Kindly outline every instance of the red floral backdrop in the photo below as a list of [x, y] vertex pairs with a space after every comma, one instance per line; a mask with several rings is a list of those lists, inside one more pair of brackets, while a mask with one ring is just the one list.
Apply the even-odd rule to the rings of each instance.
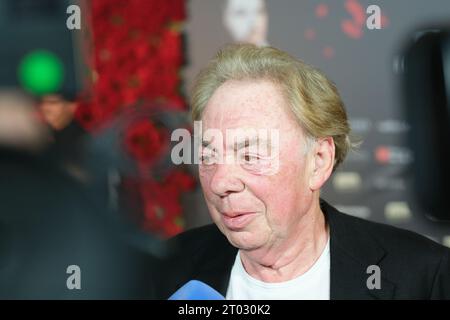
[[[89, 36], [93, 45], [91, 49], [90, 74], [93, 84], [93, 89], [89, 96], [80, 101], [75, 117], [84, 128], [94, 133], [100, 128], [128, 110], [139, 108], [151, 109], [155, 106], [177, 111], [185, 111], [187, 106], [180, 92], [180, 71], [183, 61], [182, 37], [181, 30], [185, 15], [185, 4], [183, 0], [162, 1], [158, 0], [95, 0], [90, 3], [90, 29]], [[181, 195], [194, 187], [194, 180], [191, 175], [179, 168], [174, 167], [162, 177], [156, 178], [149, 173], [158, 158], [169, 149], [170, 135], [166, 128], [159, 127], [148, 117], [134, 120], [125, 130], [123, 137], [123, 150], [129, 154], [134, 161], [139, 173], [136, 177], [124, 177], [122, 186], [130, 198], [140, 203], [134, 205], [141, 213], [139, 222], [144, 229], [165, 237], [174, 235], [183, 230], [182, 208], [180, 204]]]

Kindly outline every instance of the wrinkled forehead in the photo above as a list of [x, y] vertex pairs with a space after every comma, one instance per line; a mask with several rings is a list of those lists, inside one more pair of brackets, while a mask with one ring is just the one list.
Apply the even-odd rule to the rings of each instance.
[[278, 87], [269, 81], [229, 81], [217, 89], [210, 99], [202, 115], [201, 121], [204, 132], [214, 133], [213, 135], [221, 134], [224, 138], [226, 136], [233, 137], [234, 141], [252, 140], [259, 141], [272, 140], [276, 133], [277, 139], [291, 139], [301, 133], [301, 129], [295, 119]]
[[201, 118], [204, 128], [212, 128], [221, 130], [232, 129], [288, 129], [292, 127], [298, 127], [296, 120], [285, 99], [279, 87], [267, 80], [251, 81], [236, 81], [228, 81], [219, 87], [210, 98], [202, 114]]

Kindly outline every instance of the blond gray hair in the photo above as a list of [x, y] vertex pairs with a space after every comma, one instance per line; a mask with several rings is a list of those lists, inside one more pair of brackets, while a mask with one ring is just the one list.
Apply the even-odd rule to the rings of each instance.
[[192, 117], [193, 121], [200, 120], [204, 109], [217, 88], [227, 81], [232, 80], [269, 80], [280, 88], [299, 124], [303, 129], [309, 139], [314, 139], [326, 137], [332, 137], [335, 145], [335, 160], [333, 170], [341, 163], [352, 146], [350, 138], [350, 129], [344, 105], [335, 85], [319, 70], [295, 58], [283, 51], [273, 47], [260, 47], [249, 44], [238, 44], [227, 46], [220, 50], [204, 69], [199, 73], [195, 81], [191, 97]]

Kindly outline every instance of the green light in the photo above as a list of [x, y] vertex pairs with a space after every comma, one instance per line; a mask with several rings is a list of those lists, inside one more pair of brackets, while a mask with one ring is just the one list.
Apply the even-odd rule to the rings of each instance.
[[19, 80], [24, 89], [34, 94], [39, 95], [54, 93], [60, 89], [62, 85], [64, 76], [64, 66], [58, 57], [54, 54], [45, 50], [36, 50], [27, 54], [19, 64], [18, 73]]

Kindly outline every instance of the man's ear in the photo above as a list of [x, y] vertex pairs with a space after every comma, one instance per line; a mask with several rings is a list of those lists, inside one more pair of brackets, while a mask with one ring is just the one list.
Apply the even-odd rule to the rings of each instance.
[[326, 137], [324, 138], [317, 139], [311, 151], [312, 161], [312, 169], [309, 183], [310, 189], [314, 191], [319, 190], [323, 186], [330, 176], [333, 170], [334, 163], [335, 157], [335, 146], [334, 141], [332, 137]]

